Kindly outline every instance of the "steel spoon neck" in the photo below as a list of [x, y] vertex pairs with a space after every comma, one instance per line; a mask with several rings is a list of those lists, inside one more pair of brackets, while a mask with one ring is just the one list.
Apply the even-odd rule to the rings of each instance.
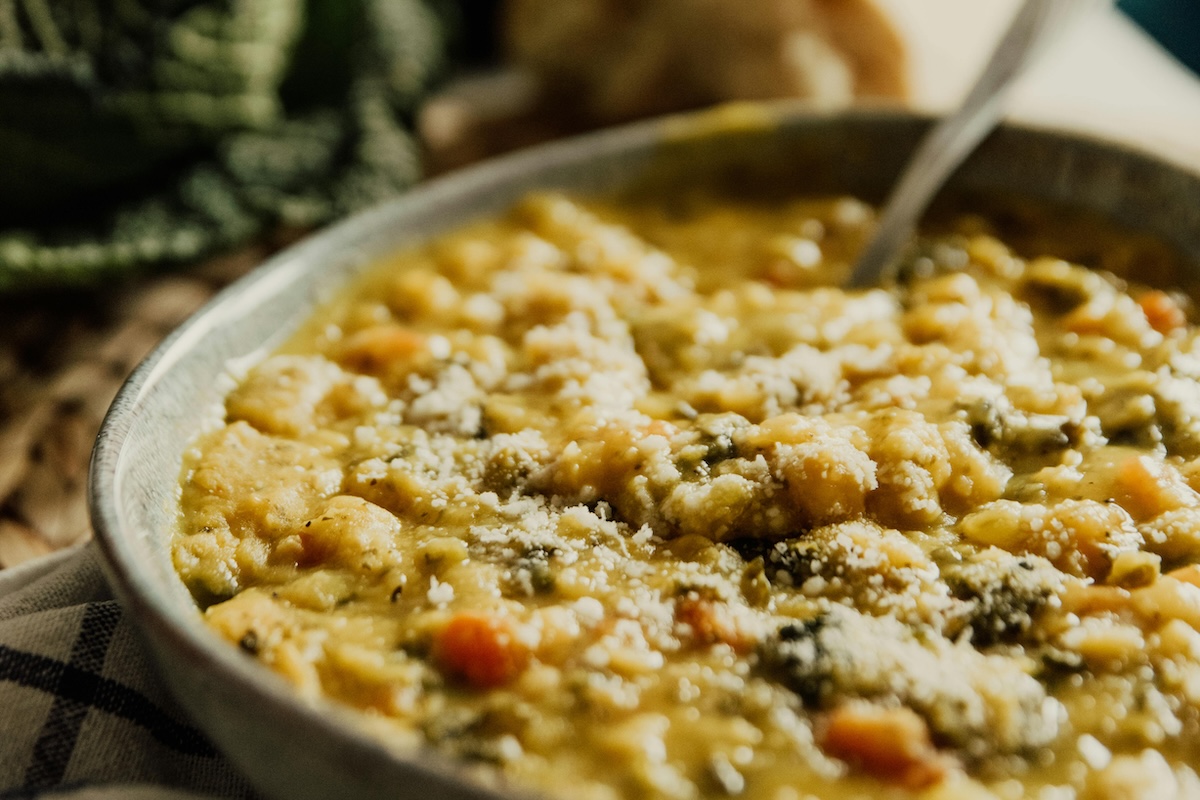
[[875, 285], [890, 276], [924, 212], [949, 177], [1003, 118], [1008, 94], [1013, 84], [1045, 51], [1061, 32], [1070, 26], [1082, 12], [1104, 4], [1111, 0], [1025, 0], [995, 48], [978, 78], [959, 108], [938, 122], [923, 139], [887, 199], [873, 235], [859, 256], [847, 284], [851, 288], [863, 288]]

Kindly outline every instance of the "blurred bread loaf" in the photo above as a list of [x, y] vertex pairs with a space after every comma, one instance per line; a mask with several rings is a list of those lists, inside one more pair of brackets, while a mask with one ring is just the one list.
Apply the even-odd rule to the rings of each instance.
[[544, 95], [598, 121], [612, 121], [738, 99], [806, 98], [821, 106], [838, 107], [863, 98], [902, 100], [909, 92], [908, 54], [887, 7], [872, 0], [507, 0], [504, 32], [509, 59], [534, 73]]

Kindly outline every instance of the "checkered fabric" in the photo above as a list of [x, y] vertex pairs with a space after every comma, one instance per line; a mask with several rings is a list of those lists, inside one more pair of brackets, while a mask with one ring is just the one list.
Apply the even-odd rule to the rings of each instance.
[[23, 798], [68, 798], [75, 800], [181, 800], [185, 798], [256, 798], [255, 793], [197, 729], [186, 721], [158, 681], [134, 631], [104, 581], [95, 544], [90, 544], [0, 573], [0, 800]]

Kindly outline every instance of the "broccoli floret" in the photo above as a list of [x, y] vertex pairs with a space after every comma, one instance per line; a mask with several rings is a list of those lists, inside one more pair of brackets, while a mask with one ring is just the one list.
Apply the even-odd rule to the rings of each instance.
[[943, 566], [941, 573], [953, 596], [966, 604], [964, 619], [971, 632], [971, 640], [976, 646], [985, 647], [999, 643], [1015, 641], [1030, 630], [1037, 615], [1053, 598], [1061, 586], [1063, 575], [1044, 558], [1033, 556], [1018, 557], [997, 549], [990, 549], [977, 554], [960, 563]]
[[889, 617], [872, 617], [836, 604], [824, 615], [809, 621], [786, 624], [759, 647], [759, 669], [793, 691], [808, 707], [827, 708], [845, 700], [858, 698], [906, 706], [924, 717], [936, 739], [973, 759], [1030, 751], [1049, 743], [1058, 733], [1059, 705], [1046, 694], [1045, 687], [1021, 668], [1013, 659], [985, 654], [952, 641], [927, 628], [913, 628]]

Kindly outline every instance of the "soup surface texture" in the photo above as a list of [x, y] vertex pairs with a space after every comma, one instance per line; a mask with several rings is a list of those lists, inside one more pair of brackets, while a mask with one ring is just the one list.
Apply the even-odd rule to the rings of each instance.
[[584, 800], [627, 798], [1019, 798], [1109, 800], [1200, 798], [1200, 337], [1185, 299], [1050, 257], [1019, 258], [977, 217], [924, 240], [893, 286], [851, 293], [837, 288], [875, 218], [870, 207], [848, 198], [756, 204], [681, 198], [668, 205], [617, 205], [545, 195], [528, 198], [506, 216], [445, 237], [382, 264], [278, 351], [238, 378], [220, 419], [185, 456], [174, 562], [214, 629], [317, 701], [325, 697], [361, 710], [362, 725], [403, 751], [427, 745], [461, 760], [476, 778]]

